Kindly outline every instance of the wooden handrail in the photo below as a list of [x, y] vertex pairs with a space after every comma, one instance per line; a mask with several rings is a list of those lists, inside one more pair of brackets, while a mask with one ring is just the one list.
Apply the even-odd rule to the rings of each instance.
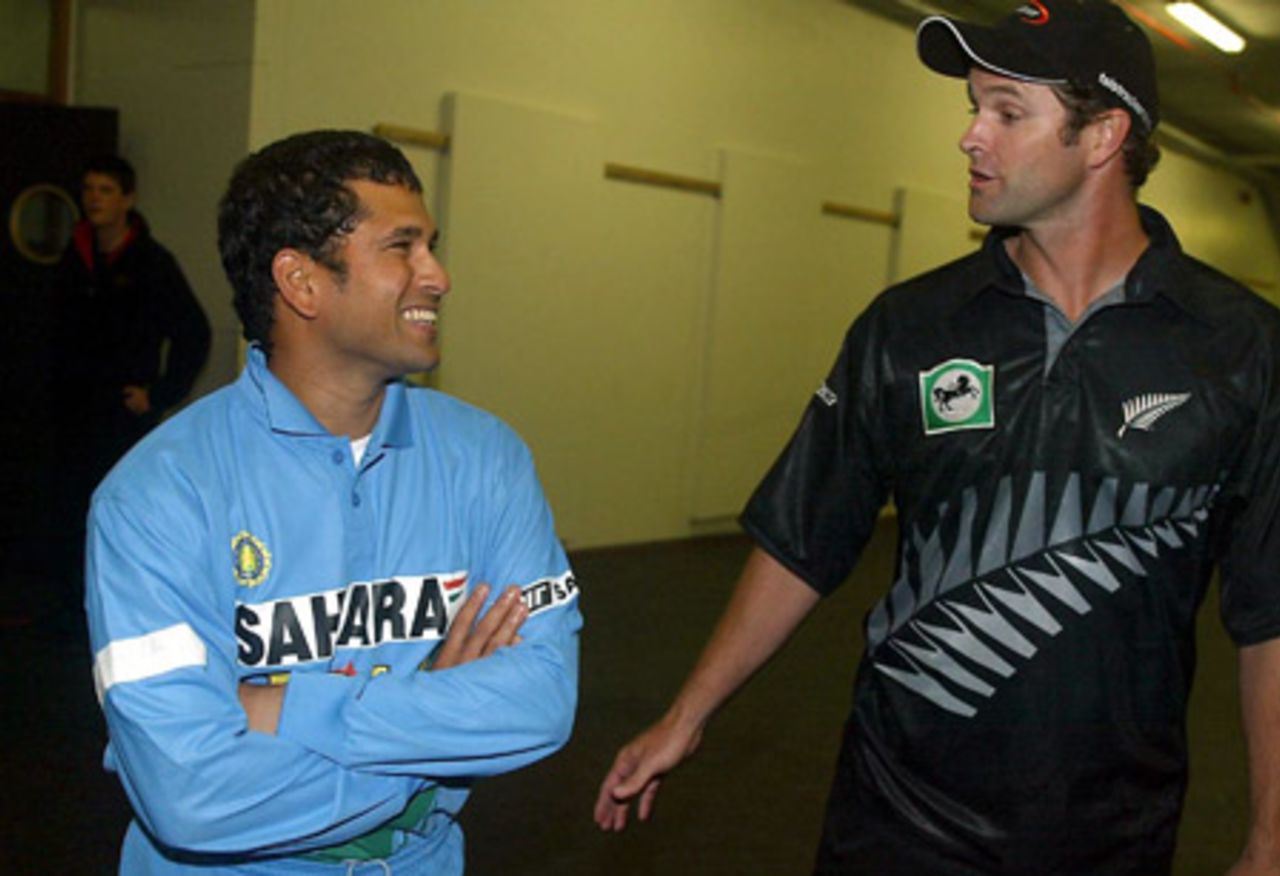
[[706, 180], [610, 162], [604, 165], [604, 177], [610, 179], [667, 188], [707, 195], [718, 198], [722, 196], [722, 187], [719, 182]]
[[443, 152], [448, 151], [450, 144], [450, 135], [432, 131], [385, 123], [380, 123], [373, 126], [373, 133], [385, 139], [416, 145]]
[[900, 218], [896, 213], [854, 206], [831, 201], [823, 201], [821, 209], [824, 214], [837, 216], [881, 224], [893, 228], [900, 227]]

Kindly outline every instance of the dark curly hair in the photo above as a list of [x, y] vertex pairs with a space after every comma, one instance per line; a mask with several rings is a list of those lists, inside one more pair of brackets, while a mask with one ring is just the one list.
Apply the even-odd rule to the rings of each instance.
[[[1084, 86], [1073, 82], [1051, 88], [1067, 111], [1068, 119], [1061, 136], [1064, 144], [1071, 145], [1078, 141], [1081, 131], [1102, 113], [1114, 107], [1098, 87]], [[1122, 147], [1125, 170], [1132, 190], [1136, 192], [1145, 182], [1160, 159], [1160, 149], [1154, 142], [1152, 132], [1146, 130], [1140, 121], [1130, 113], [1131, 123], [1129, 133]]]
[[233, 303], [243, 326], [244, 337], [269, 351], [277, 290], [272, 274], [273, 257], [283, 248], [296, 248], [344, 277], [346, 268], [337, 254], [342, 237], [352, 232], [362, 217], [358, 200], [347, 184], [361, 180], [401, 186], [421, 193], [421, 183], [401, 151], [380, 138], [358, 131], [322, 130], [297, 134], [268, 145], [240, 161], [218, 206], [218, 244], [223, 267], [234, 291]]

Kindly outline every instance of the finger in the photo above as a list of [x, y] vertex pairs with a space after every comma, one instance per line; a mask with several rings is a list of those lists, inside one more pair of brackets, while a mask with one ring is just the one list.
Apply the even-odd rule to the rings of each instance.
[[472, 592], [452, 622], [450, 629], [434, 663], [433, 668], [442, 669], [457, 665], [469, 638], [476, 616], [487, 598], [489, 591], [488, 585], [481, 583]]
[[513, 611], [517, 610], [520, 604], [518, 599], [519, 589], [514, 587], [507, 587], [476, 625], [474, 630], [463, 650], [464, 660], [473, 660], [485, 654], [488, 644]]
[[655, 798], [661, 785], [661, 780], [655, 778], [646, 785], [640, 796], [637, 814], [640, 821], [648, 821], [653, 811]]
[[629, 806], [627, 801], [619, 801], [615, 798], [612, 787], [617, 778], [612, 772], [602, 784], [598, 794], [594, 810], [596, 823], [604, 831], [619, 831], [625, 828]]
[[593, 816], [596, 823], [601, 829], [607, 830], [611, 829], [614, 821], [614, 811], [617, 805], [612, 799], [608, 790], [607, 781], [599, 789], [593, 808]]
[[631, 764], [624, 775], [619, 775], [612, 788], [612, 796], [617, 801], [628, 801], [644, 790], [647, 785], [654, 777], [653, 770], [646, 768], [640, 768], [641, 764]]
[[515, 644], [519, 638], [518, 632], [529, 614], [527, 606], [521, 600], [517, 600], [516, 604], [490, 639], [485, 648], [484, 653], [487, 656], [500, 648]]
[[615, 802], [608, 803], [608, 817], [606, 829], [616, 832], [620, 832], [626, 829], [630, 806], [625, 803], [620, 804]]
[[631, 773], [633, 767], [629, 747], [625, 747], [619, 751], [600, 785], [598, 800], [603, 801], [608, 800], [617, 801], [622, 797], [618, 792], [618, 787]]
[[623, 831], [627, 827], [632, 809], [631, 801], [619, 802], [615, 800], [613, 804], [613, 823], [615, 831]]
[[500, 644], [508, 644], [520, 626], [527, 615], [522, 592], [518, 587], [513, 586], [506, 589], [501, 598], [501, 614], [493, 619], [494, 625], [489, 637], [490, 641], [498, 639]]

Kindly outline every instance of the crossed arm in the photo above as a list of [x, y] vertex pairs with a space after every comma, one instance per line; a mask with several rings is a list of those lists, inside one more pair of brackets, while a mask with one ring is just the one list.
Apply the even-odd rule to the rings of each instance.
[[758, 547], [750, 555], [729, 602], [702, 654], [666, 714], [619, 751], [600, 788], [594, 810], [595, 823], [604, 831], [620, 831], [626, 827], [631, 803], [638, 800], [638, 818], [648, 820], [663, 777], [696, 751], [705, 727], [713, 713], [778, 650], [817, 603], [820, 594]]
[[[490, 611], [477, 621], [477, 617], [490, 591], [489, 585], [480, 584], [471, 593], [454, 622], [432, 665], [432, 671], [452, 668], [492, 654], [500, 648], [520, 643], [519, 630], [529, 614], [518, 586], [509, 586], [496, 601]], [[287, 687], [249, 684], [241, 682], [238, 691], [239, 699], [248, 719], [249, 729], [269, 734], [276, 732]]]

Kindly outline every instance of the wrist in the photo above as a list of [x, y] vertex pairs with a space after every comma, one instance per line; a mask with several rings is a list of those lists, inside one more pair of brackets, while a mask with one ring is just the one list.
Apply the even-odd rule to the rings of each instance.
[[699, 705], [682, 695], [678, 697], [673, 703], [662, 720], [674, 728], [690, 735], [700, 734], [710, 718], [713, 710]]
[[1280, 846], [1274, 833], [1269, 831], [1261, 835], [1251, 832], [1248, 838], [1243, 852], [1241, 856], [1241, 861], [1261, 870], [1280, 872]]

